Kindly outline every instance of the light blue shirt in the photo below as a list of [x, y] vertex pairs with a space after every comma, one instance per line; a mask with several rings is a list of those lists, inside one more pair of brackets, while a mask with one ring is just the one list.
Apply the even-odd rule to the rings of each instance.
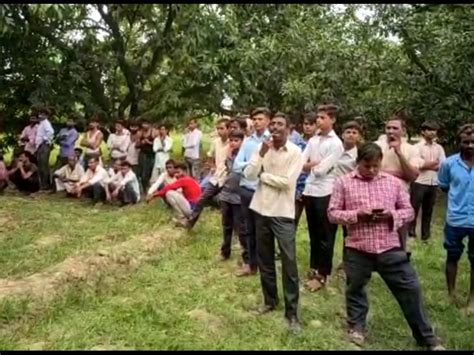
[[290, 133], [289, 138], [289, 140], [294, 144], [298, 146], [300, 146], [304, 144], [305, 147], [306, 145], [306, 143], [300, 134], [300, 133], [295, 130], [294, 130]]
[[37, 149], [41, 144], [46, 143], [50, 145], [52, 141], [54, 136], [54, 130], [49, 120], [45, 119], [41, 121], [40, 122], [37, 129], [35, 140], [35, 145]]
[[448, 191], [448, 197], [446, 222], [451, 226], [456, 227], [474, 228], [474, 169], [470, 169], [461, 158], [459, 153], [451, 156], [444, 161], [441, 165], [438, 174], [438, 183], [440, 188]]
[[245, 178], [242, 173], [244, 169], [248, 164], [257, 146], [270, 136], [270, 132], [266, 129], [262, 135], [263, 136], [258, 137], [255, 131], [250, 137], [245, 139], [234, 162], [233, 167], [233, 171], [242, 175], [240, 182], [240, 185], [249, 189], [255, 191], [259, 180], [252, 181]]

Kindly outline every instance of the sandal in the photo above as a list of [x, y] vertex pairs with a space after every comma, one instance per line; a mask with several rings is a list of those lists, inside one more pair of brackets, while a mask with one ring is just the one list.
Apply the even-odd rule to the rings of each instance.
[[323, 288], [324, 287], [326, 282], [325, 281], [322, 277], [318, 275], [318, 276], [311, 279], [306, 283], [306, 286], [310, 292], [315, 292]]
[[357, 345], [362, 345], [365, 341], [365, 337], [363, 333], [354, 329], [350, 329], [348, 332], [348, 334], [350, 341]]

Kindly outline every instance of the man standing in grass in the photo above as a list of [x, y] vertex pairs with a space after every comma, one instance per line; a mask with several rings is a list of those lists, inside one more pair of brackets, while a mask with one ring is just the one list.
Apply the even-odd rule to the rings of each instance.
[[36, 150], [35, 142], [36, 134], [38, 126], [38, 120], [36, 116], [32, 115], [31, 114], [29, 122], [29, 125], [24, 128], [21, 134], [20, 139], [20, 147], [27, 151], [28, 151], [33, 154], [35, 154]]
[[343, 145], [333, 128], [339, 108], [334, 105], [322, 105], [317, 108], [317, 124], [319, 131], [309, 142], [303, 154], [304, 164], [303, 170], [309, 174], [303, 193], [310, 240], [310, 267], [309, 280], [306, 285], [310, 291], [316, 291], [325, 286], [328, 277], [331, 273], [335, 238], [337, 230], [337, 225], [330, 223], [327, 216], [327, 211], [335, 177], [332, 172], [344, 151]]
[[[248, 276], [257, 274], [257, 258], [255, 228], [255, 217], [254, 212], [249, 208], [258, 182], [256, 179], [247, 178], [245, 175], [241, 177], [239, 192], [241, 199], [242, 217], [244, 221], [244, 229], [242, 233], [246, 241], [246, 249], [243, 254], [243, 264], [241, 270], [238, 271], [237, 276]], [[271, 111], [265, 107], [261, 107], [253, 110], [251, 114], [251, 119], [253, 123], [254, 131], [243, 143], [239, 152], [234, 162], [233, 169], [234, 172], [242, 174], [245, 168], [249, 163], [252, 156], [257, 149], [259, 144], [271, 136], [267, 128], [271, 118]]]
[[213, 165], [215, 166], [215, 170], [195, 207], [191, 216], [188, 221], [187, 226], [188, 228], [192, 228], [198, 220], [201, 213], [206, 205], [210, 205], [215, 197], [219, 194], [226, 179], [226, 166], [225, 164], [228, 153], [229, 146], [228, 137], [230, 120], [222, 118], [216, 124], [217, 137], [212, 141], [210, 150], [208, 155], [213, 161]]
[[436, 123], [427, 121], [422, 124], [421, 129], [422, 140], [414, 146], [418, 149], [421, 158], [424, 162], [420, 169], [420, 173], [418, 177], [411, 187], [411, 202], [415, 212], [415, 218], [411, 225], [410, 236], [416, 237], [416, 224], [420, 206], [422, 211], [421, 239], [426, 242], [430, 237], [430, 231], [433, 209], [436, 200], [437, 184], [437, 175], [440, 165], [445, 159], [445, 153], [443, 147], [435, 141], [439, 127]]
[[68, 119], [67, 123], [65, 128], [63, 128], [59, 131], [58, 138], [60, 147], [60, 151], [57, 160], [56, 165], [56, 169], [60, 168], [67, 164], [70, 156], [74, 154], [74, 149], [76, 141], [79, 137], [79, 133], [77, 131], [75, 127], [75, 123], [73, 119]]
[[421, 291], [417, 276], [409, 261], [407, 253], [403, 249], [396, 229], [414, 219], [414, 212], [409, 200], [409, 195], [398, 179], [386, 173], [380, 171], [383, 157], [381, 148], [373, 143], [367, 143], [359, 149], [356, 170], [336, 180], [328, 210], [328, 215], [331, 222], [346, 225], [348, 230], [346, 241], [346, 253], [344, 257], [344, 265], [346, 276], [346, 301], [348, 333], [353, 342], [360, 344], [364, 343], [368, 302], [365, 288], [369, 281], [373, 271], [377, 271], [385, 282], [398, 302], [418, 344], [427, 347], [431, 350], [437, 350], [442, 348], [439, 344], [428, 321], [422, 299]]
[[458, 262], [462, 255], [464, 247], [463, 240], [467, 235], [468, 239], [468, 255], [471, 267], [470, 282], [470, 290], [467, 309], [469, 315], [474, 315], [474, 124], [466, 124], [461, 127], [457, 136], [457, 140], [460, 150], [460, 152], [449, 157], [441, 164], [438, 177], [438, 182], [441, 189], [448, 194], [446, 221], [444, 232], [444, 247], [447, 252], [446, 271], [446, 276], [448, 292], [454, 301], [455, 295], [455, 288], [458, 266]]
[[200, 176], [200, 150], [201, 146], [202, 132], [197, 128], [198, 126], [196, 119], [193, 118], [188, 121], [188, 124], [185, 135], [183, 136], [182, 145], [184, 158], [189, 175], [196, 179]]
[[41, 190], [48, 190], [50, 187], [50, 169], [49, 160], [52, 143], [54, 135], [54, 130], [49, 120], [50, 110], [46, 108], [41, 108], [38, 113], [39, 124], [37, 128], [35, 139], [36, 155], [38, 166], [38, 172], [40, 187]]
[[285, 113], [276, 113], [271, 120], [270, 126], [271, 138], [265, 139], [255, 151], [249, 163], [244, 170], [244, 177], [252, 181], [258, 181], [250, 207], [255, 212], [258, 265], [264, 298], [264, 306], [258, 311], [260, 315], [274, 310], [278, 303], [278, 295], [275, 262], [275, 239], [277, 240], [281, 255], [283, 285], [285, 304], [285, 316], [291, 331], [299, 331], [299, 324], [297, 316], [299, 293], [299, 284], [296, 258], [295, 235], [295, 208], [294, 199], [297, 179], [303, 166], [303, 162], [301, 150], [288, 140], [290, 121]]

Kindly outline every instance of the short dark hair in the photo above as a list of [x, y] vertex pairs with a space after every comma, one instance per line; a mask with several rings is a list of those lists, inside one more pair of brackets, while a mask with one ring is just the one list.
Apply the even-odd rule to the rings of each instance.
[[165, 162], [165, 166], [168, 165], [173, 165], [173, 168], [176, 164], [176, 163], [173, 159], [169, 159]]
[[88, 162], [92, 161], [99, 162], [99, 158], [98, 156], [96, 157], [97, 156], [93, 156], [89, 158], [88, 161]]
[[125, 126], [125, 122], [123, 120], [119, 119], [120, 120], [116, 120], [115, 123], [115, 124], [119, 124], [123, 126], [124, 128]]
[[283, 112], [278, 112], [273, 115], [272, 119], [279, 117], [284, 119], [287, 127], [289, 127], [291, 122], [291, 120], [289, 116]]
[[436, 122], [432, 121], [426, 121], [422, 123], [421, 128], [422, 131], [427, 130], [432, 130], [437, 131], [439, 130], [439, 126]]
[[26, 150], [22, 150], [19, 155], [24, 155], [31, 161], [35, 160], [35, 156], [30, 152]]
[[78, 153], [82, 154], [83, 150], [82, 148], [74, 148], [74, 150], [77, 154]]
[[228, 138], [231, 139], [238, 139], [243, 140], [245, 137], [244, 133], [240, 130], [235, 130], [237, 131], [233, 131], [230, 133]]
[[180, 169], [186, 171], [187, 169], [186, 164], [182, 162], [175, 162], [174, 166], [176, 170], [177, 169]]
[[474, 124], [472, 123], [467, 123], [469, 124], [465, 124], [460, 127], [457, 133], [457, 143], [459, 144], [461, 141], [461, 136], [464, 135], [470, 135], [474, 133]]
[[237, 122], [238, 126], [239, 124], [240, 129], [245, 131], [247, 128], [247, 122], [245, 118], [241, 117], [237, 118], [235, 118], [230, 121], [230, 125], [233, 122]]
[[127, 160], [122, 160], [121, 162], [121, 166], [125, 166], [132, 167], [132, 164]]
[[335, 120], [340, 111], [340, 110], [339, 106], [332, 104], [328, 104], [324, 105], [319, 105], [317, 108], [317, 112], [323, 112], [327, 114], [331, 119]]
[[159, 130], [162, 126], [163, 127], [167, 130], [169, 131], [169, 127], [166, 123], [162, 122], [164, 123], [159, 123], [158, 126]]
[[270, 109], [266, 107], [258, 107], [251, 111], [250, 118], [253, 119], [253, 117], [257, 115], [262, 114], [266, 116], [270, 119], [272, 118], [272, 113]]
[[140, 126], [140, 122], [136, 119], [132, 119], [134, 120], [130, 120], [128, 123], [128, 127], [134, 126], [138, 127]]
[[192, 117], [188, 119], [188, 124], [192, 122], [195, 122], [197, 125], [197, 119], [193, 117]]
[[377, 144], [372, 142], [370, 142], [363, 144], [358, 150], [357, 163], [364, 161], [378, 159], [382, 159], [383, 157], [383, 153], [381, 148]]
[[226, 128], [228, 129], [230, 125], [230, 120], [225, 118], [223, 118], [219, 119], [216, 123], [216, 127], [217, 126], [221, 124], [225, 124]]
[[303, 117], [303, 122], [306, 121], [310, 122], [312, 124], [316, 124], [317, 115], [316, 112], [312, 111], [308, 111], [310, 112], [306, 112]]
[[361, 125], [356, 121], [349, 121], [345, 123], [342, 128], [342, 132], [343, 132], [349, 129], [353, 129], [357, 130], [360, 135], [364, 134], [363, 133]]
[[290, 123], [294, 125], [298, 125], [301, 121], [301, 117], [302, 117], [301, 113], [297, 112], [293, 112], [289, 117], [290, 119]]
[[398, 115], [394, 115], [387, 119], [385, 123], [387, 123], [391, 121], [398, 121], [400, 122], [403, 129], [407, 128], [406, 127], [406, 122], [404, 118]]

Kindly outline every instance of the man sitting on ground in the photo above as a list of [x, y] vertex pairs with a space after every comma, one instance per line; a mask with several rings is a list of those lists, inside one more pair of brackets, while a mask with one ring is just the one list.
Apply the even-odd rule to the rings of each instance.
[[152, 200], [153, 196], [156, 191], [161, 189], [167, 185], [176, 182], [175, 173], [175, 164], [174, 160], [170, 159], [166, 161], [165, 170], [152, 185], [149, 189], [147, 193], [146, 201], [148, 202]]
[[56, 171], [55, 171], [53, 175], [56, 189], [56, 192], [65, 191], [68, 196], [72, 196], [77, 183], [81, 180], [85, 173], [83, 167], [79, 164], [77, 156], [74, 152], [73, 154], [68, 157], [68, 163]]
[[126, 161], [122, 161], [120, 165], [120, 170], [111, 180], [106, 186], [106, 197], [109, 202], [116, 200], [119, 201], [122, 206], [129, 204], [136, 204], [140, 199], [140, 188], [137, 176], [135, 174], [131, 169], [131, 164]]
[[37, 164], [33, 163], [35, 160], [35, 156], [28, 151], [24, 151], [20, 153], [17, 161], [14, 163], [14, 167], [8, 172], [9, 180], [16, 186], [18, 190], [27, 194], [38, 192], [40, 188], [38, 170]]
[[[177, 222], [182, 226], [186, 225], [187, 220], [190, 216], [193, 208], [201, 196], [201, 189], [197, 181], [186, 173], [187, 169], [185, 163], [176, 163], [175, 168], [175, 177], [178, 181], [167, 185], [160, 190], [154, 193], [154, 197], [165, 197], [166, 201], [169, 203], [175, 212], [178, 218]], [[178, 192], [177, 189], [182, 189], [182, 193]]]
[[88, 168], [85, 174], [77, 184], [73, 190], [73, 195], [79, 198], [84, 195], [92, 199], [92, 203], [97, 203], [105, 200], [106, 195], [105, 190], [105, 185], [107, 181], [108, 177], [108, 173], [100, 164], [99, 157], [93, 157], [88, 160]]

